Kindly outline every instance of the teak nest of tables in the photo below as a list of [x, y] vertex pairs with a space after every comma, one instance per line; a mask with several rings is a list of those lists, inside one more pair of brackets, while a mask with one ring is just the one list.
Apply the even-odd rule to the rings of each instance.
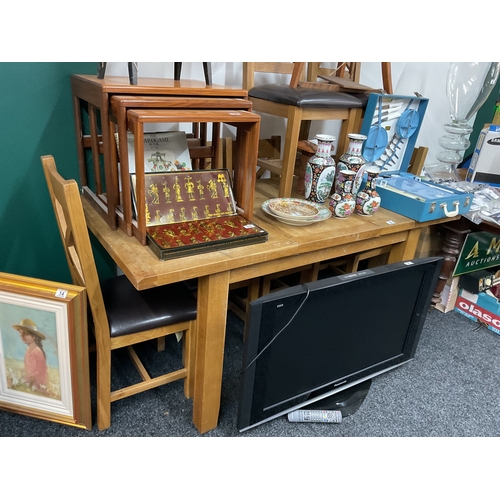
[[[250, 217], [253, 210], [253, 194], [255, 187], [255, 168], [259, 136], [260, 116], [253, 112], [246, 90], [217, 85], [207, 85], [202, 81], [155, 78], [138, 78], [137, 85], [131, 85], [128, 78], [107, 76], [103, 80], [91, 75], [71, 75], [80, 176], [83, 195], [91, 202], [113, 230], [119, 226], [130, 236], [134, 235], [145, 245], [144, 225], [139, 218], [136, 222], [132, 219], [129, 190], [120, 197], [120, 181], [123, 189], [129, 188], [128, 171], [124, 168], [118, 170], [118, 159], [114, 134], [117, 128], [122, 147], [126, 148], [126, 135], [127, 129], [135, 133], [136, 167], [141, 171], [140, 151], [141, 145], [137, 136], [143, 137], [143, 123], [184, 123], [213, 124], [212, 145], [199, 148], [193, 152], [195, 157], [211, 157], [216, 163], [220, 158], [220, 124], [224, 123], [236, 128], [237, 159], [234, 171], [234, 191], [238, 212]], [[88, 114], [90, 134], [84, 134], [83, 120], [86, 109]], [[90, 148], [93, 170], [88, 167], [86, 153]], [[119, 158], [126, 161], [126, 153]], [[101, 165], [101, 154], [105, 165]]]

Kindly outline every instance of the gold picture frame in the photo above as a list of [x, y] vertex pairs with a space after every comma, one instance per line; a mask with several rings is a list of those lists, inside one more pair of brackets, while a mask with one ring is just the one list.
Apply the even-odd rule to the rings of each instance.
[[0, 409], [84, 429], [92, 429], [89, 374], [86, 289], [82, 287], [4, 273], [0, 273]]

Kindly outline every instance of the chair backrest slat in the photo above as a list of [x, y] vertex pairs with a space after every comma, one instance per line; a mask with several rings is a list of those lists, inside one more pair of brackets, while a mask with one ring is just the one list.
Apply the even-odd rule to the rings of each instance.
[[247, 90], [249, 90], [255, 86], [255, 73], [281, 74], [286, 75], [291, 75], [289, 85], [293, 87], [297, 87], [298, 81], [305, 79], [305, 63], [283, 62], [243, 62], [243, 76], [242, 87]]
[[[57, 171], [53, 156], [43, 156], [41, 159], [50, 196], [73, 282], [78, 285], [83, 286], [87, 289], [87, 295], [94, 323], [96, 337], [103, 339], [109, 339], [109, 328], [103, 298], [84, 214], [78, 186], [75, 180], [64, 180]], [[95, 339], [99, 342], [99, 338]]]

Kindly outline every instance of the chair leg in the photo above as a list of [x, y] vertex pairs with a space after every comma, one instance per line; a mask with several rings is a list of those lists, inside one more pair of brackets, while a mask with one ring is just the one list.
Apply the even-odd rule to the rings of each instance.
[[105, 76], [107, 62], [98, 62], [97, 77], [99, 79], [103, 79]]
[[137, 62], [128, 62], [129, 81], [131, 85], [137, 85], [138, 71], [138, 66]]
[[221, 123], [212, 123], [212, 137], [211, 141], [213, 150], [212, 166], [210, 168], [214, 169], [215, 168], [219, 169], [223, 167], [223, 147], [221, 135]]
[[111, 353], [110, 349], [99, 349], [98, 347], [97, 352], [97, 422], [99, 430], [104, 430], [110, 427], [111, 423]]
[[[203, 62], [203, 68], [205, 80], [206, 85], [212, 85], [212, 71], [211, 62]], [[174, 62], [174, 80], [179, 81], [181, 78], [182, 66], [182, 62]]]
[[184, 366], [187, 370], [187, 375], [184, 382], [184, 393], [187, 398], [192, 398], [194, 394], [194, 383], [195, 379], [194, 374], [195, 350], [196, 346], [197, 330], [197, 322], [192, 321], [187, 331], [184, 332], [182, 341], [184, 342], [183, 351], [183, 362]]
[[212, 85], [212, 73], [211, 62], [203, 62], [203, 67], [206, 85]]
[[174, 62], [174, 79], [175, 81], [179, 81], [181, 78], [182, 66], [182, 62]]
[[389, 94], [393, 94], [392, 76], [391, 67], [391, 63], [389, 62], [381, 62], [381, 66], [383, 85], [383, 89]]
[[302, 270], [301, 272], [300, 279], [300, 283], [304, 283], [313, 282], [318, 280], [318, 275], [320, 266], [319, 263], [315, 263], [313, 264], [307, 268]]
[[293, 184], [293, 179], [299, 136], [302, 114], [301, 108], [290, 106], [287, 121], [286, 133], [284, 146], [284, 150], [279, 191], [279, 197], [290, 197], [292, 192]]
[[338, 158], [344, 153], [348, 150], [349, 142], [348, 134], [353, 133], [359, 133], [361, 125], [362, 117], [362, 108], [351, 108], [349, 112], [348, 118], [342, 122], [337, 148], [336, 154]]
[[158, 352], [162, 352], [165, 350], [165, 346], [166, 342], [165, 341], [165, 337], [163, 336], [164, 337], [159, 337], [157, 340], [157, 350]]

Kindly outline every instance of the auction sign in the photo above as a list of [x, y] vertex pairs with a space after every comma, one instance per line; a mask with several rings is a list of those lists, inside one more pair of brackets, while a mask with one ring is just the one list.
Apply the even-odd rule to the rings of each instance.
[[473, 232], [468, 234], [465, 241], [457, 261], [453, 276], [456, 276], [479, 270], [500, 266], [500, 236], [489, 232], [484, 231], [482, 232]]

